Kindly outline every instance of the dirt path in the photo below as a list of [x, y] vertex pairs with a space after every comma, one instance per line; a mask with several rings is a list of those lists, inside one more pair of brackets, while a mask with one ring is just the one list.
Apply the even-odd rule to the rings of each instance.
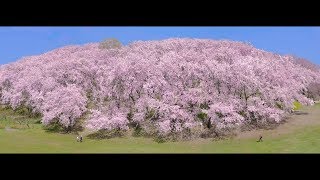
[[257, 138], [257, 140], [261, 134], [264, 137], [276, 137], [280, 135], [291, 133], [295, 131], [296, 130], [302, 129], [308, 126], [319, 125], [320, 125], [320, 104], [315, 104], [314, 106], [304, 107], [295, 114], [290, 116], [286, 123], [280, 125], [276, 128], [272, 130], [256, 130], [245, 132], [243, 132], [236, 136], [235, 139], [252, 138]]
[[17, 131], [17, 129], [13, 129], [9, 127], [5, 127], [5, 130], [8, 131]]

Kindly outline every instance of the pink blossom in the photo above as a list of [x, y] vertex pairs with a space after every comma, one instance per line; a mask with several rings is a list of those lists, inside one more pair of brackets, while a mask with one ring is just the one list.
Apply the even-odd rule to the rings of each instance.
[[[36, 56], [25, 57], [18, 61], [0, 67], [0, 99], [2, 104], [6, 104], [14, 108], [25, 106], [32, 108], [33, 112], [40, 112], [43, 116], [42, 123], [47, 124], [57, 121], [66, 127], [72, 126], [85, 112], [92, 111], [91, 116], [86, 121], [87, 127], [95, 130], [120, 128], [127, 131], [129, 122], [126, 116], [129, 112], [133, 113], [133, 121], [140, 124], [143, 129], [151, 129], [155, 127], [157, 131], [162, 133], [175, 132], [180, 132], [184, 129], [194, 127], [200, 123], [195, 118], [200, 111], [206, 114], [211, 118], [211, 123], [220, 128], [238, 126], [253, 119], [261, 121], [273, 121], [280, 122], [285, 115], [293, 108], [293, 102], [296, 100], [305, 105], [312, 105], [313, 101], [307, 92], [317, 93], [317, 89], [311, 89], [310, 85], [320, 82], [320, 71], [317, 67], [291, 56], [283, 56], [257, 49], [247, 43], [223, 40], [174, 38], [158, 41], [138, 41], [117, 49], [100, 49], [98, 43], [93, 43], [80, 46], [67, 46]], [[153, 116], [147, 119], [147, 115]]]

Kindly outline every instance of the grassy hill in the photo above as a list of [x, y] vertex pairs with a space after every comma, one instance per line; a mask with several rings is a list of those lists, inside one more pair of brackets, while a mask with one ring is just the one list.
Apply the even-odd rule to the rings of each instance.
[[[236, 137], [231, 139], [215, 141], [208, 139], [204, 139], [182, 142], [174, 142], [158, 143], [148, 138], [127, 137], [99, 140], [96, 140], [84, 138], [84, 142], [80, 143], [76, 142], [76, 135], [68, 134], [51, 133], [46, 131], [41, 127], [42, 125], [38, 123], [39, 119], [28, 119], [29, 124], [19, 122], [19, 118], [26, 118], [18, 115], [11, 110], [5, 109], [0, 109], [0, 153], [320, 153], [320, 103], [314, 106], [310, 107], [301, 107], [300, 112], [290, 117], [286, 123], [281, 125], [277, 128], [272, 130], [256, 130], [242, 133]], [[259, 135], [263, 135], [263, 142], [256, 142]]]

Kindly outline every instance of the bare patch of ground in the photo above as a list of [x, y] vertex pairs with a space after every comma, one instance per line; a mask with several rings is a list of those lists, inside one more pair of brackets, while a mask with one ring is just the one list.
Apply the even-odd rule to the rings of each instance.
[[300, 110], [293, 114], [289, 116], [285, 123], [281, 124], [277, 127], [274, 129], [270, 130], [266, 130], [262, 129], [243, 132], [240, 133], [233, 139], [254, 138], [258, 139], [260, 135], [264, 138], [272, 138], [276, 137], [280, 135], [292, 133], [293, 131], [298, 130], [304, 128], [308, 126], [320, 125], [320, 108], [319, 104], [315, 104], [317, 105], [306, 107], [304, 107]]
[[11, 127], [5, 127], [5, 130], [8, 131], [17, 131], [17, 129], [9, 128]]

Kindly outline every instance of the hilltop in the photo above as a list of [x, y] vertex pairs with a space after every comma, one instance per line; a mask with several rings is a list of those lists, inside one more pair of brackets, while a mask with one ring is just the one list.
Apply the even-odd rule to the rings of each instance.
[[27, 57], [10, 64], [0, 66], [0, 93], [1, 103], [13, 109], [23, 109], [32, 116], [41, 116], [41, 122], [46, 126], [56, 125], [65, 131], [88, 129], [111, 136], [119, 135], [130, 130], [136, 135], [151, 136], [163, 139], [189, 139], [195, 137], [215, 137], [220, 136], [239, 128], [248, 127], [263, 127], [283, 121], [287, 115], [291, 113], [296, 101], [304, 105], [312, 105], [319, 97], [320, 69], [307, 61], [291, 56], [284, 56], [258, 49], [246, 43], [224, 40], [196, 39], [183, 38], [155, 41], [138, 41], [125, 46], [121, 46], [114, 48], [105, 48], [99, 43], [92, 43], [80, 46], [66, 46], [40, 55]]

